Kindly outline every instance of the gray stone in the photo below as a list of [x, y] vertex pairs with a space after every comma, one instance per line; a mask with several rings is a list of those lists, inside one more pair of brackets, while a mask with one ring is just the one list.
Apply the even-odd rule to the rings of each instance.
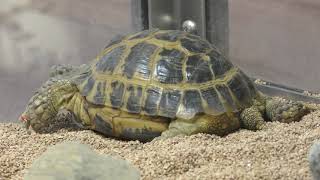
[[24, 177], [25, 180], [95, 180], [136, 180], [140, 179], [140, 174], [138, 170], [130, 165], [127, 161], [107, 155], [100, 155], [91, 150], [89, 146], [75, 142], [65, 142], [51, 147], [38, 158], [34, 161], [31, 167], [27, 172]]
[[315, 143], [314, 143], [310, 150], [309, 155], [309, 163], [310, 167], [314, 180], [320, 180], [320, 141]]

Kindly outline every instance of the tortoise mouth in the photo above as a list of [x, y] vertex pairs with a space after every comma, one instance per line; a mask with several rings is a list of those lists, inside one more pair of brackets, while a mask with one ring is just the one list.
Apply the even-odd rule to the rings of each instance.
[[20, 119], [18, 120], [24, 124], [26, 129], [29, 130], [29, 128], [31, 124], [31, 119], [25, 112], [21, 114], [18, 119]]
[[29, 119], [27, 115], [23, 114], [21, 116], [20, 114], [19, 120], [22, 122], [27, 122]]
[[46, 126], [51, 122], [50, 120], [54, 118], [50, 116], [48, 117], [42, 117], [43, 114], [39, 115], [34, 114], [30, 114], [23, 112], [19, 117], [19, 121], [23, 123], [26, 129], [29, 130], [31, 127], [34, 131], [39, 132], [45, 131]]

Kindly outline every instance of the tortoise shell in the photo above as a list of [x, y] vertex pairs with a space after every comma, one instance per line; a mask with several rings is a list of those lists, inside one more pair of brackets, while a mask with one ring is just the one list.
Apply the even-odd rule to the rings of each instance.
[[217, 115], [228, 112], [235, 113], [246, 107], [251, 106], [253, 98], [257, 93], [250, 79], [220, 53], [215, 46], [195, 35], [180, 31], [172, 30], [147, 30], [135, 34], [122, 37], [112, 41], [91, 64], [90, 73], [85, 74], [77, 85], [81, 94], [85, 97], [88, 102], [97, 105], [107, 106], [131, 113], [139, 113], [144, 115], [168, 117], [173, 118], [177, 117], [189, 119], [200, 113], [204, 113], [213, 115]]

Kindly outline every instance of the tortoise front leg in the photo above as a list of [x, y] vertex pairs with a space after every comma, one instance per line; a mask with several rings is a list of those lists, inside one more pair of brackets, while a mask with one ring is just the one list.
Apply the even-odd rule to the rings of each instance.
[[[84, 126], [84, 125], [79, 122], [80, 121], [72, 111], [65, 109], [61, 109], [58, 112], [57, 116], [56, 114], [56, 121], [58, 121], [58, 122], [63, 124], [60, 125], [65, 125], [64, 123], [67, 122], [67, 125], [75, 125], [79, 128], [84, 129], [89, 129], [89, 128]], [[72, 122], [72, 124], [68, 124], [71, 122]]]

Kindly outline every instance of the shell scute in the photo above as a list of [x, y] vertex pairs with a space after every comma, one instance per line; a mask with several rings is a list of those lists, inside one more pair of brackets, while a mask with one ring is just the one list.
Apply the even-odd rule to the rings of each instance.
[[162, 116], [170, 118], [180, 117], [185, 118], [191, 118], [198, 113], [203, 113], [215, 115], [222, 114], [228, 112], [236, 113], [242, 108], [248, 107], [252, 104], [252, 100], [257, 94], [253, 84], [249, 78], [222, 55], [215, 47], [199, 37], [185, 32], [177, 31], [165, 31], [151, 30], [124, 37], [104, 50], [100, 56], [94, 62], [86, 73], [80, 75], [77, 79], [77, 83], [80, 93], [90, 102], [97, 105], [104, 105], [113, 108], [117, 108], [130, 113], [139, 113], [154, 116]]
[[128, 111], [128, 112], [135, 113], [139, 113], [141, 111], [141, 107], [142, 91], [143, 90], [142, 86], [137, 86], [129, 85], [126, 92], [128, 95], [127, 100], [126, 107]]
[[156, 39], [172, 42], [175, 42], [181, 38], [185, 33], [185, 32], [174, 30], [169, 30], [169, 31], [157, 33], [155, 36]]
[[193, 53], [204, 53], [211, 49], [212, 48], [210, 44], [206, 40], [198, 39], [197, 40], [186, 38], [181, 38], [181, 45], [189, 51]]
[[149, 79], [149, 77], [151, 73], [150, 64], [151, 58], [158, 46], [143, 42], [137, 44], [132, 47], [130, 52], [125, 61], [123, 73], [126, 77], [130, 79], [134, 77], [136, 74], [137, 78]]
[[104, 73], [112, 74], [117, 65], [119, 64], [121, 57], [123, 54], [125, 50], [126, 46], [124, 45], [122, 46], [120, 46], [113, 49], [109, 52], [105, 54], [97, 61], [96, 66], [96, 71]]
[[251, 104], [251, 100], [252, 96], [250, 90], [246, 81], [244, 81], [241, 75], [241, 74], [237, 73], [228, 83], [229, 84], [227, 84], [230, 90], [234, 95], [238, 102], [244, 106], [250, 106]]
[[181, 91], [177, 90], [164, 90], [162, 93], [162, 94], [159, 106], [159, 115], [161, 116], [173, 118], [175, 117], [178, 109], [178, 106], [180, 102], [181, 95]]
[[231, 112], [238, 109], [238, 107], [233, 98], [232, 99], [232, 94], [230, 92], [228, 87], [224, 84], [220, 84], [216, 85], [216, 88], [219, 93], [221, 96], [221, 97], [220, 101], [224, 103], [223, 104], [225, 108], [225, 110]]
[[95, 84], [96, 83], [94, 78], [93, 77], [89, 77], [84, 83], [83, 85], [84, 85], [82, 89], [81, 94], [84, 96], [88, 96], [89, 94], [92, 90]]
[[202, 83], [207, 82], [213, 79], [213, 75], [210, 69], [210, 66], [208, 61], [202, 59], [202, 57], [198, 55], [192, 55], [194, 56], [189, 56], [187, 61], [186, 64], [186, 72], [187, 82], [194, 83]]
[[214, 50], [210, 52], [209, 51], [208, 55], [210, 59], [212, 71], [214, 72], [216, 78], [218, 78], [222, 76], [233, 67], [232, 63], [227, 60], [222, 54], [217, 52], [217, 51]]
[[167, 84], [174, 84], [182, 82], [183, 78], [183, 71], [182, 67], [183, 65], [183, 61], [185, 57], [184, 53], [176, 49], [165, 49], [165, 48], [158, 54], [161, 56], [157, 63], [155, 71], [156, 75], [156, 79], [157, 78], [159, 82]]
[[93, 102], [96, 104], [100, 105], [104, 105], [106, 101], [107, 97], [106, 92], [106, 87], [107, 83], [104, 81], [100, 82], [98, 82], [97, 85], [95, 94], [93, 98]]
[[119, 108], [122, 106], [122, 102], [124, 93], [125, 91], [125, 87], [124, 83], [116, 80], [112, 82], [111, 85], [112, 90], [110, 96], [110, 100], [112, 107]]
[[223, 104], [222, 104], [218, 94], [215, 88], [213, 87], [211, 87], [207, 89], [202, 89], [201, 92], [202, 98], [205, 100], [206, 104], [205, 112], [211, 114], [221, 114], [225, 112], [225, 110]]
[[146, 98], [143, 110], [148, 115], [157, 115], [159, 105], [161, 97], [162, 91], [160, 88], [154, 87], [149, 87], [146, 91]]
[[191, 116], [201, 112], [204, 112], [201, 96], [199, 91], [197, 90], [186, 90], [184, 93], [183, 100], [182, 104], [184, 108], [187, 113], [185, 113]]

